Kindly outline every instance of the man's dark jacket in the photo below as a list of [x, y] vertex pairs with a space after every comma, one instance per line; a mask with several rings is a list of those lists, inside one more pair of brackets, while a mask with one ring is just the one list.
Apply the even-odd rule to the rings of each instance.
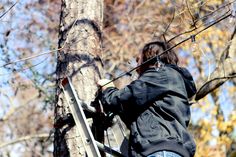
[[101, 99], [104, 106], [105, 111], [110, 111], [120, 115], [120, 116], [130, 130], [129, 146], [129, 156], [136, 157], [147, 156], [157, 151], [166, 150], [175, 152], [185, 157], [190, 157], [194, 156], [196, 147], [193, 139], [187, 130], [190, 119], [190, 105], [188, 101], [188, 98], [192, 97], [196, 92], [195, 84], [191, 75], [186, 69], [173, 65], [166, 65], [158, 70], [151, 68], [147, 70], [136, 80], [124, 88], [120, 90], [110, 87], [104, 91]]

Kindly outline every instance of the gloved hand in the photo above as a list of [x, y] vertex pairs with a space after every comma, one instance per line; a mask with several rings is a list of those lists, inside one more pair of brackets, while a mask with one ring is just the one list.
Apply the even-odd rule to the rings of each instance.
[[[109, 87], [115, 87], [114, 83], [112, 82], [108, 84], [106, 84], [112, 80], [104, 79], [102, 79], [97, 82], [98, 86], [102, 87], [101, 90], [103, 91]], [[105, 86], [104, 87], [104, 85], [105, 85]]]
[[111, 126], [113, 125], [113, 119], [115, 115], [111, 112], [107, 110], [106, 109], [106, 105], [102, 103], [102, 91], [103, 91], [110, 87], [115, 87], [113, 83], [114, 82], [108, 83], [111, 81], [107, 79], [102, 79], [97, 82], [97, 84], [100, 88], [101, 86], [101, 90], [98, 90], [98, 92], [94, 102], [92, 102], [92, 106], [94, 106], [96, 108], [97, 112], [100, 112], [99, 118], [97, 118], [103, 127], [106, 129]]

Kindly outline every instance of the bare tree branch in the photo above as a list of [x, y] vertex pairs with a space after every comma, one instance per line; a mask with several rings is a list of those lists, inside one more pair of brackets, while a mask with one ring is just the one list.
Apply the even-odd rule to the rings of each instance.
[[[167, 26], [165, 30], [162, 35], [164, 39], [165, 43], [166, 41], [167, 43], [165, 35], [168, 30], [170, 27], [170, 26], [174, 20], [175, 18], [175, 7], [173, 13], [171, 20]], [[154, 35], [155, 38], [156, 31], [153, 33]]]
[[193, 16], [191, 11], [189, 7], [188, 0], [185, 0], [185, 1], [187, 8], [188, 11], [191, 17], [192, 23], [192, 25], [195, 29], [196, 27], [196, 23], [193, 21], [195, 21], [195, 17]]
[[5, 64], [0, 66], [0, 68], [5, 67], [8, 65], [13, 64], [24, 61], [39, 57], [45, 55], [55, 52], [56, 52], [63, 49], [63, 47], [58, 49], [57, 49], [46, 52], [40, 53], [36, 55], [34, 55], [24, 58], [9, 62]]
[[227, 58], [229, 57], [230, 46], [231, 47], [235, 45], [232, 45], [232, 41], [236, 33], [236, 27], [235, 27], [230, 39], [231, 40], [230, 43], [222, 53], [220, 57], [220, 61], [222, 62], [223, 61]]
[[[22, 72], [20, 71], [24, 71], [37, 66], [43, 63], [45, 60], [43, 60], [38, 63], [31, 66], [26, 67], [21, 69], [15, 70], [13, 70], [13, 73]], [[0, 74], [0, 76], [8, 75], [12, 74], [12, 72], [8, 73]]]
[[204, 16], [199, 18], [195, 21], [193, 22], [195, 23], [199, 21], [200, 20], [206, 19], [208, 17], [213, 14], [226, 7], [230, 5], [236, 1], [236, 0], [232, 0], [234, 1], [228, 2], [228, 3], [223, 5], [219, 7], [213, 11], [209, 13]]
[[[219, 10], [224, 8], [230, 5], [234, 2], [236, 1], [236, 0], [233, 1], [228, 3], [216, 9], [210, 13], [203, 17], [201, 17], [198, 19], [194, 21], [194, 25], [195, 27], [191, 29], [184, 32], [180, 33], [177, 35], [168, 40], [168, 42], [170, 42], [178, 37], [183, 35], [186, 34], [190, 33], [202, 27], [204, 24], [202, 24], [197, 27], [196, 24], [198, 21], [204, 19], [213, 14], [219, 11]], [[230, 10], [225, 13], [226, 15]]]
[[18, 0], [12, 5], [12, 6], [1, 15], [0, 14], [0, 18], [4, 17], [12, 8], [13, 10], [13, 7], [20, 1]]
[[[235, 64], [232, 58], [228, 58], [230, 57], [234, 57], [235, 52], [236, 36], [235, 37], [236, 31], [236, 27], [235, 27], [230, 39], [231, 41], [229, 45], [227, 46], [226, 50], [223, 51], [220, 57], [219, 62], [216, 68], [212, 73], [211, 76], [213, 79], [210, 80], [203, 84], [197, 92], [195, 99], [195, 100], [199, 100], [204, 97], [211, 92], [222, 85], [228, 80], [236, 77], [235, 72], [236, 74], [236, 72], [233, 66], [235, 65]], [[227, 65], [226, 69], [225, 67], [225, 62]], [[225, 76], [225, 75], [229, 75], [230, 76]], [[233, 56], [230, 56], [231, 55]], [[221, 77], [222, 76], [224, 77]]]
[[236, 78], [236, 75], [232, 75], [230, 76], [222, 77], [211, 79], [213, 80], [208, 81], [202, 85], [202, 87], [198, 90], [196, 94], [195, 99], [197, 101], [204, 97], [208, 94], [210, 93], [219, 87], [223, 84], [228, 80], [231, 79]]
[[12, 141], [0, 144], [0, 149], [4, 148], [4, 147], [18, 143], [25, 141], [30, 140], [37, 138], [43, 139], [48, 138], [49, 134], [47, 133], [43, 133], [41, 134], [33, 135], [29, 135], [22, 137], [19, 138]]

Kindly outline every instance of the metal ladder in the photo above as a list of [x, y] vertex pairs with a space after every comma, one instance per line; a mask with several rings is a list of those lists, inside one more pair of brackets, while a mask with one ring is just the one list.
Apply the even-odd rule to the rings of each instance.
[[88, 157], [101, 157], [101, 153], [100, 155], [99, 149], [113, 156], [122, 157], [124, 157], [124, 155], [95, 140], [86, 118], [84, 111], [84, 109], [90, 112], [94, 113], [96, 112], [95, 108], [92, 107], [84, 103], [79, 99], [70, 79], [68, 77], [61, 81], [61, 87], [65, 96], [65, 98], [67, 102], [72, 115], [76, 126], [82, 139], [85, 150]]

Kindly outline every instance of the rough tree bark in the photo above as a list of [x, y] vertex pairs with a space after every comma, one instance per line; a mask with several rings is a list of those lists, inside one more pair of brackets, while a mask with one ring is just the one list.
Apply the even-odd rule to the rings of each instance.
[[[101, 55], [101, 32], [103, 16], [103, 0], [62, 0], [62, 4], [60, 20], [59, 41], [58, 61], [56, 72], [57, 74], [57, 87], [55, 111], [55, 121], [61, 117], [64, 117], [70, 112], [63, 96], [62, 91], [59, 86], [62, 79], [68, 76], [72, 78], [72, 82], [80, 99], [89, 104], [93, 100], [97, 89], [96, 82], [101, 76], [100, 70], [101, 64], [99, 56]], [[85, 153], [81, 139], [76, 128], [66, 125], [61, 128], [56, 128], [54, 138], [54, 157], [74, 157], [85, 156]]]

